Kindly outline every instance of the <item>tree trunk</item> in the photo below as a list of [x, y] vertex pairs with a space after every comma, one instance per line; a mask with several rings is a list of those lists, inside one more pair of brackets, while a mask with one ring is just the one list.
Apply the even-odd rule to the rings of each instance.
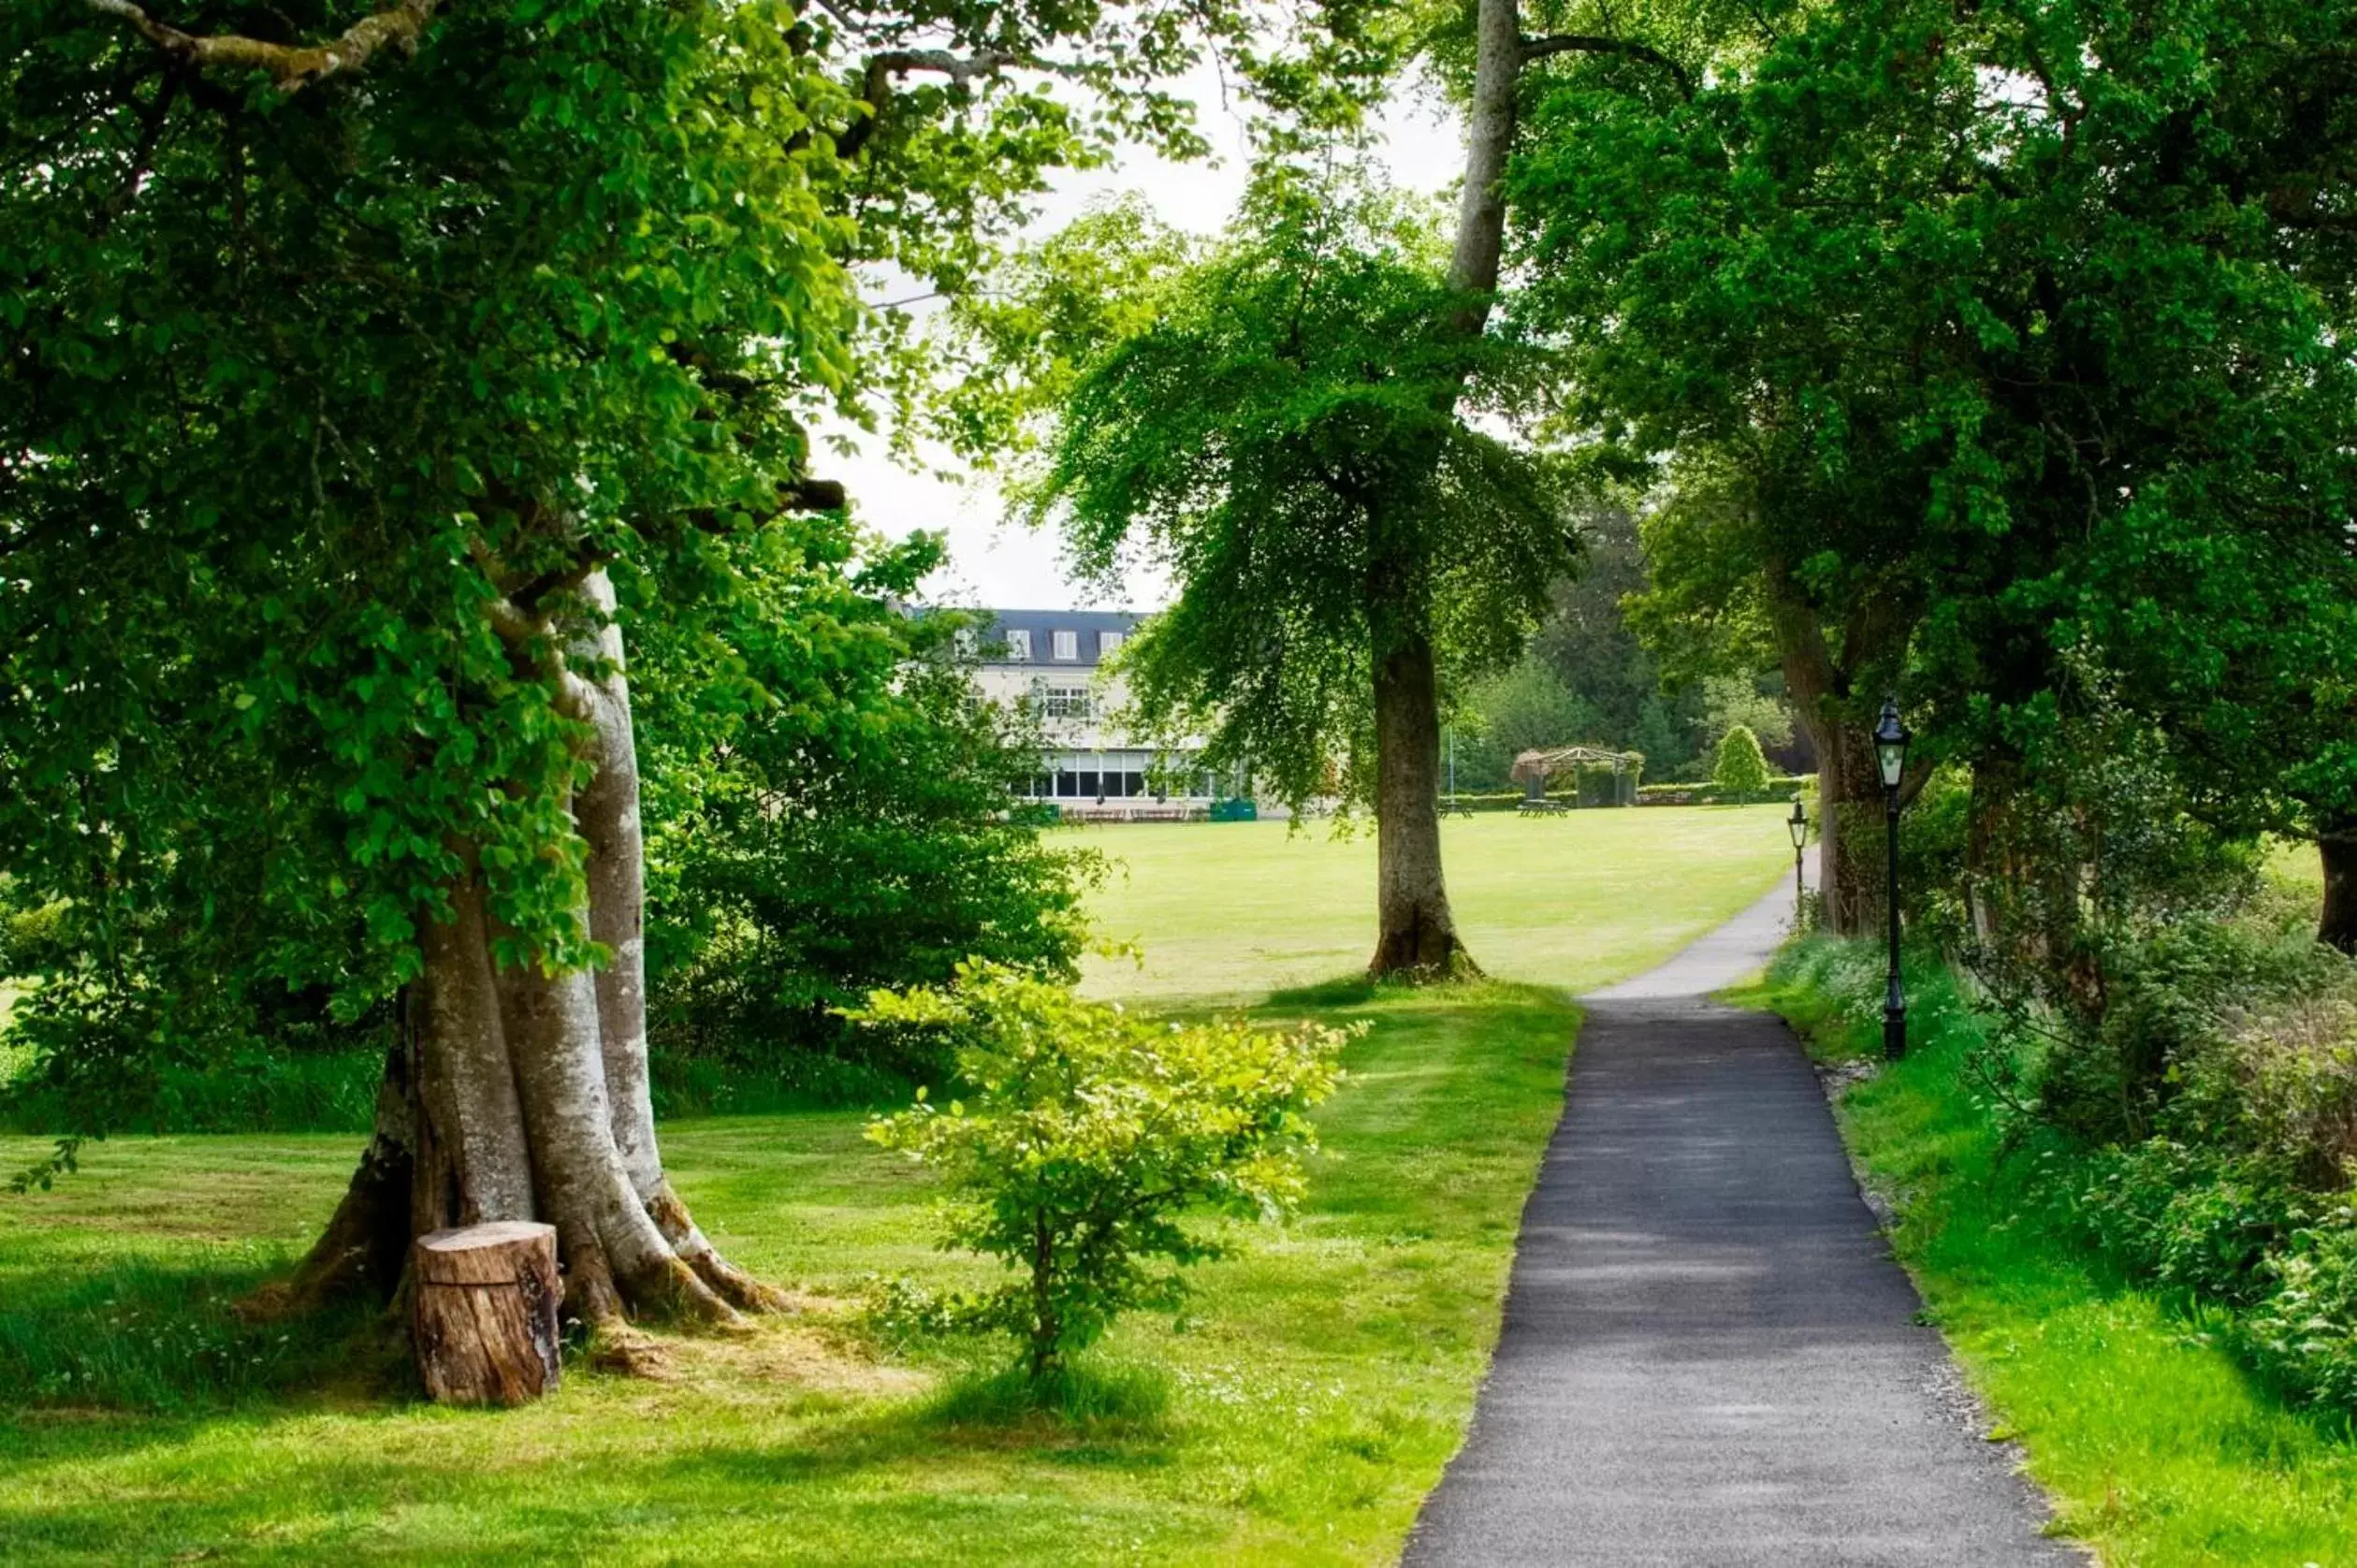
[[1404, 639], [1378, 659], [1375, 683], [1377, 758], [1378, 942], [1369, 968], [1370, 977], [1443, 978], [1473, 968], [1455, 932], [1442, 869], [1438, 804], [1441, 736], [1438, 723], [1435, 660], [1429, 637], [1419, 634]]
[[1974, 762], [1968, 811], [1965, 860], [1965, 889], [1972, 938], [1992, 953], [2002, 944], [2017, 944], [2021, 938], [2020, 917], [2023, 900], [2019, 880], [2019, 798], [2022, 786], [2022, 764], [2017, 757], [2003, 755]]
[[586, 597], [607, 619], [590, 650], [604, 668], [594, 684], [599, 694], [593, 775], [578, 794], [575, 813], [587, 846], [590, 936], [613, 955], [594, 979], [604, 1066], [617, 1147], [635, 1191], [649, 1198], [663, 1182], [654, 1130], [645, 1024], [644, 851], [638, 807], [639, 781], [630, 700], [613, 589], [602, 570], [585, 583]]
[[650, 1313], [710, 1322], [734, 1322], [737, 1310], [780, 1307], [783, 1298], [721, 1259], [666, 1183], [656, 1140], [647, 1075], [643, 961], [644, 877], [637, 767], [612, 590], [599, 572], [581, 589], [603, 629], [571, 647], [569, 658], [592, 662], [594, 679], [558, 670], [559, 704], [590, 726], [591, 780], [570, 804], [589, 852], [579, 920], [612, 956], [598, 972], [494, 966], [485, 886], [471, 845], [453, 845], [462, 869], [445, 889], [450, 917], [419, 916], [420, 979], [410, 990], [380, 1105], [379, 1129], [335, 1218], [284, 1295], [297, 1304], [352, 1288], [393, 1298], [412, 1241], [435, 1230], [501, 1222], [545, 1221], [556, 1229], [566, 1314], [599, 1331]]
[[[1441, 747], [1436, 661], [1428, 632], [1395, 630], [1419, 619], [1407, 610], [1426, 599], [1429, 562], [1403, 571], [1379, 549], [1369, 587], [1371, 617], [1377, 625], [1375, 682], [1378, 860], [1378, 941], [1368, 969], [1371, 977], [1436, 978], [1475, 971], [1456, 934], [1445, 886], [1437, 815]], [[1484, 332], [1499, 274], [1505, 209], [1501, 181], [1516, 128], [1516, 90], [1522, 64], [1518, 0], [1479, 0], [1475, 87], [1468, 119], [1465, 171], [1449, 274], [1451, 285], [1465, 298], [1448, 324], [1460, 339], [1472, 340]]]
[[454, 917], [447, 924], [429, 917], [419, 922], [422, 974], [410, 997], [418, 1011], [412, 1036], [417, 1099], [414, 1146], [416, 1157], [411, 1226], [413, 1234], [492, 1221], [534, 1219], [533, 1174], [500, 993], [492, 965], [483, 886], [473, 845], [460, 841], [450, 846], [463, 867], [445, 891]]
[[1877, 761], [1869, 727], [1855, 712], [1853, 674], [1903, 643], [1903, 628], [1891, 617], [1854, 614], [1840, 659], [1828, 643], [1818, 609], [1782, 564], [1770, 559], [1764, 570], [1765, 603], [1789, 699], [1817, 754], [1821, 820], [1819, 888], [1823, 928], [1837, 936], [1856, 936], [1873, 933], [1883, 917], [1887, 827]]
[[589, 926], [591, 937], [610, 950], [611, 961], [596, 974], [596, 1006], [614, 1140], [631, 1185], [671, 1248], [707, 1287], [733, 1305], [749, 1310], [782, 1309], [784, 1296], [730, 1265], [708, 1241], [667, 1183], [656, 1144], [646, 1031], [644, 931], [644, 849], [639, 810], [639, 777], [623, 650], [610, 582], [601, 570], [584, 584], [589, 600], [608, 618], [592, 650], [599, 663], [595, 773], [576, 798], [575, 814], [589, 851], [586, 868], [590, 895]]
[[1820, 754], [1819, 786], [1824, 825], [1820, 845], [1820, 889], [1826, 929], [1843, 936], [1868, 936], [1880, 928], [1885, 900], [1886, 810], [1870, 738], [1861, 728], [1829, 719], [1813, 732]]
[[1477, 16], [1476, 73], [1468, 116], [1466, 160], [1449, 274], [1451, 287], [1470, 297], [1451, 324], [1463, 338], [1478, 337], [1485, 328], [1499, 275], [1506, 208], [1502, 181], [1517, 126], [1517, 95], [1524, 61], [1517, 0], [1479, 0]]
[[2323, 897], [2319, 927], [2319, 939], [2346, 952], [2357, 954], [2357, 813], [2320, 813], [2317, 837], [2323, 879]]
[[1881, 910], [1882, 818], [1880, 787], [1870, 735], [1844, 718], [1835, 688], [1837, 676], [1822, 637], [1804, 606], [1780, 603], [1771, 590], [1771, 620], [1793, 707], [1817, 755], [1820, 819], [1818, 887], [1821, 928], [1836, 936], [1855, 936], [1870, 931]]

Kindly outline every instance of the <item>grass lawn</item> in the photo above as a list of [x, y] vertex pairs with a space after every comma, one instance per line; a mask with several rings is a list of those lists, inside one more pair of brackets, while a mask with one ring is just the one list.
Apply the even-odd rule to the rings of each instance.
[[2277, 839], [2270, 842], [2264, 866], [2267, 878], [2283, 892], [2321, 904], [2322, 893], [2322, 869], [2316, 846], [2308, 842]]
[[[1792, 859], [1781, 806], [1593, 810], [1536, 820], [1496, 812], [1444, 823], [1444, 853], [1453, 907], [1471, 954], [1492, 977], [1581, 991], [1643, 969], [1771, 885]], [[1143, 966], [1111, 959], [1094, 965], [1089, 983], [1099, 992], [1157, 1000], [1258, 995], [1275, 987], [1309, 984], [1362, 967], [1372, 951], [1375, 846], [1371, 825], [1338, 839], [1327, 822], [1219, 824], [1141, 824], [1064, 830], [1064, 837], [1100, 849], [1116, 864], [1097, 909], [1105, 935], [1142, 944]]]
[[[674, 1561], [1031, 1563], [1386, 1562], [1459, 1439], [1493, 1339], [1520, 1210], [1557, 1110], [1577, 1013], [1559, 990], [1498, 983], [1379, 996], [1346, 982], [1266, 1002], [1273, 1013], [1373, 1021], [1346, 1058], [1351, 1079], [1319, 1116], [1327, 1138], [1304, 1213], [1284, 1230], [1239, 1227], [1240, 1254], [1200, 1270], [1186, 1324], [1131, 1319], [1094, 1356], [1097, 1410], [1060, 1419], [996, 1414], [982, 1377], [999, 1352], [927, 1343], [878, 1347], [822, 1319], [767, 1326], [747, 1339], [669, 1340], [670, 1378], [631, 1380], [574, 1366], [555, 1398], [519, 1413], [454, 1412], [410, 1402], [326, 1325], [290, 1330], [240, 1325], [226, 1303], [286, 1261], [326, 1218], [356, 1149], [350, 1136], [111, 1140], [52, 1193], [0, 1201], [0, 1561]], [[1660, 809], [1452, 827], [1453, 880], [1482, 957], [1495, 971], [1581, 987], [1652, 963], [1771, 886], [1788, 856], [1772, 811]], [[1147, 935], [1157, 968], [1097, 979], [1144, 996], [1246, 995], [1357, 966], [1369, 941], [1372, 845], [1288, 841], [1281, 829], [1206, 827], [1098, 835], [1129, 865], [1104, 915]], [[855, 1112], [675, 1123], [664, 1130], [674, 1178], [725, 1248], [768, 1276], [846, 1296], [872, 1272], [951, 1285], [977, 1267], [932, 1250], [921, 1176], [861, 1140]], [[30, 1160], [36, 1141], [0, 1139], [0, 1169]]]
[[[2022, 1442], [2031, 1474], [2054, 1499], [2060, 1529], [2098, 1548], [2106, 1565], [2289, 1567], [2357, 1564], [2357, 1433], [2287, 1409], [2152, 1293], [2130, 1287], [2042, 1223], [2030, 1155], [2000, 1159], [1998, 1125], [1966, 1086], [1963, 1034], [1939, 1025], [1957, 1011], [1953, 987], [1928, 974], [1910, 979], [1916, 1047], [1899, 1067], [1847, 1091], [1838, 1107], [1844, 1136], [1873, 1181], [1903, 1200], [1894, 1246], [2002, 1432]], [[1835, 1016], [1822, 996], [1768, 986], [1752, 995], [1803, 1024], [1822, 1056], [1857, 1055], [1879, 1046], [1876, 1019]]]

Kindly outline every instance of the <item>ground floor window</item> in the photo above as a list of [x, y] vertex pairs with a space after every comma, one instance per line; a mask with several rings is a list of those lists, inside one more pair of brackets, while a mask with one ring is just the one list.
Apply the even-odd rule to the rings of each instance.
[[1013, 789], [1023, 798], [1081, 801], [1187, 798], [1191, 787], [1194, 798], [1206, 798], [1215, 793], [1213, 776], [1207, 773], [1178, 774], [1176, 790], [1169, 787], [1173, 782], [1169, 775], [1157, 775], [1151, 754], [1136, 753], [1114, 756], [1069, 756], [1055, 759], [1055, 770], [1036, 774]]

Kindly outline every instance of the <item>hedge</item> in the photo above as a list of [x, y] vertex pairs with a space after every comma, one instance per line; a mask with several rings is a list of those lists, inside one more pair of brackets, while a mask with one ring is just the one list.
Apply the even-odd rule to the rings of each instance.
[[1768, 790], [1739, 794], [1726, 792], [1707, 782], [1642, 784], [1637, 791], [1638, 806], [1746, 804], [1786, 802], [1797, 792], [1813, 792], [1815, 775], [1771, 777]]

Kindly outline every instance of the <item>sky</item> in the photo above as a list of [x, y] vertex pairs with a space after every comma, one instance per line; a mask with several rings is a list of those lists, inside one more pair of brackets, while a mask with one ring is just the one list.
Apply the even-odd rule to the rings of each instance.
[[[934, 472], [953, 467], [946, 454], [933, 454], [930, 464], [894, 458], [881, 439], [845, 429], [821, 434], [835, 448], [822, 458], [822, 472], [846, 482], [860, 523], [895, 539], [921, 528], [947, 533], [951, 559], [924, 586], [927, 596], [940, 603], [999, 608], [1158, 609], [1171, 598], [1169, 581], [1149, 562], [1135, 567], [1115, 595], [1093, 594], [1068, 575], [1055, 535], [1006, 523], [999, 496], [986, 481], [968, 482]], [[1064, 173], [1043, 203], [1030, 233], [1051, 234], [1096, 199], [1126, 192], [1141, 192], [1164, 222], [1200, 234], [1215, 234], [1225, 225], [1241, 196], [1248, 171], [1242, 114], [1223, 104], [1218, 81], [1207, 69], [1185, 84], [1198, 107], [1199, 125], [1215, 152], [1210, 161], [1175, 165], [1142, 150], [1131, 150], [1109, 168]], [[1455, 113], [1431, 94], [1405, 94], [1387, 107], [1378, 123], [1380, 152], [1399, 188], [1430, 193], [1448, 187], [1462, 172], [1462, 127]]]

